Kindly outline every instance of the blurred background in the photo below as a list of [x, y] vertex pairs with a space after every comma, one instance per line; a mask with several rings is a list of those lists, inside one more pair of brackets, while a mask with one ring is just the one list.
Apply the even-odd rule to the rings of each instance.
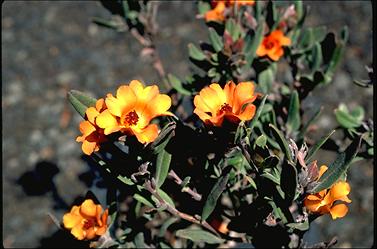
[[[67, 101], [66, 94], [69, 89], [75, 89], [89, 93], [98, 98], [109, 92], [115, 92], [120, 83], [127, 83], [133, 79], [139, 79], [148, 84], [157, 83], [159, 78], [153, 68], [139, 54], [141, 47], [129, 33], [120, 33], [100, 27], [90, 22], [92, 17], [110, 18], [110, 14], [99, 2], [91, 1], [35, 1], [4, 1], [2, 11], [2, 132], [3, 236], [3, 247], [59, 247], [56, 239], [62, 236], [48, 214], [52, 214], [60, 219], [77, 197], [84, 195], [90, 188], [101, 198], [103, 192], [94, 181], [97, 173], [85, 161], [81, 153], [81, 145], [74, 140], [79, 134], [78, 125], [81, 119]], [[330, 87], [316, 89], [306, 105], [324, 105], [324, 113], [317, 122], [321, 132], [327, 132], [337, 126], [333, 112], [341, 101], [352, 107], [358, 104], [365, 108], [367, 117], [373, 118], [373, 90], [358, 87], [352, 83], [353, 79], [369, 79], [364, 65], [372, 66], [372, 4], [368, 1], [348, 1], [314, 2], [304, 1], [311, 8], [305, 25], [324, 25], [337, 33], [344, 24], [349, 26], [350, 39], [344, 58]], [[348, 178], [352, 189], [350, 197], [353, 202], [349, 205], [350, 212], [345, 218], [332, 221], [329, 215], [318, 218], [306, 237], [309, 242], [314, 243], [337, 236], [339, 241], [336, 247], [371, 247], [373, 243], [374, 220], [373, 183], [373, 161], [362, 161], [351, 166]], [[187, 47], [188, 42], [197, 43], [208, 38], [204, 21], [195, 19], [196, 9], [194, 2], [173, 1], [161, 3], [157, 20], [160, 30], [156, 43], [166, 71], [183, 77], [190, 72]], [[336, 156], [329, 152], [320, 152], [318, 165], [331, 163]]]

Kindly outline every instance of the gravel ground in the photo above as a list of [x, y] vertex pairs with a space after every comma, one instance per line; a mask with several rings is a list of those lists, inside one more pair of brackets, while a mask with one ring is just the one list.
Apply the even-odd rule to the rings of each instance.
[[[109, 13], [96, 1], [55, 2], [7, 1], [2, 6], [2, 73], [3, 163], [3, 247], [36, 247], [50, 243], [57, 235], [57, 229], [46, 213], [53, 213], [59, 220], [75, 198], [86, 193], [89, 168], [82, 159], [80, 145], [75, 142], [80, 118], [66, 101], [66, 93], [69, 88], [88, 92], [98, 97], [116, 89], [119, 83], [128, 82], [132, 79], [139, 79], [147, 83], [158, 82], [158, 77], [153, 69], [139, 56], [140, 46], [128, 33], [118, 33], [98, 27], [91, 23], [91, 17], [110, 17]], [[323, 24], [336, 31], [346, 24], [350, 29], [350, 40], [343, 63], [338, 69], [333, 84], [325, 90], [317, 89], [311, 98], [313, 103], [322, 103], [325, 107], [325, 112], [319, 123], [324, 132], [335, 127], [332, 111], [341, 100], [351, 106], [360, 103], [367, 110], [367, 116], [372, 117], [372, 89], [362, 89], [352, 84], [352, 79], [364, 79], [368, 77], [363, 65], [370, 65], [372, 58], [372, 7], [370, 2], [344, 1], [343, 2], [309, 3], [311, 10], [307, 21], [308, 25]], [[345, 218], [333, 221], [328, 217], [318, 218], [307, 239], [314, 241], [328, 240], [336, 234], [340, 241], [336, 246], [347, 247], [370, 247], [373, 243], [373, 162], [364, 162], [352, 167], [349, 176], [352, 189], [350, 211]], [[192, 2], [175, 2], [161, 4], [158, 20], [161, 31], [157, 39], [157, 45], [166, 70], [177, 75], [186, 75], [189, 71], [187, 43], [207, 39], [205, 25], [194, 18], [195, 9]], [[333, 154], [323, 152], [323, 163], [329, 162], [334, 158]]]

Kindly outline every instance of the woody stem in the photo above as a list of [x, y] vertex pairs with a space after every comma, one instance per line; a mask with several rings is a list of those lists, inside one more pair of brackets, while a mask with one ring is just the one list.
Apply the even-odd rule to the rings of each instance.
[[[191, 195], [193, 199], [198, 200], [196, 201], [201, 201], [202, 197], [202, 195], [200, 194], [188, 187], [183, 187], [182, 191], [187, 193]], [[169, 174], [168, 175], [172, 178], [173, 178], [175, 182], [179, 185], [181, 185], [183, 181], [182, 180], [174, 171], [175, 170], [170, 170]]]
[[185, 213], [178, 211], [177, 209], [166, 202], [165, 202], [157, 192], [152, 186], [151, 181], [147, 180], [144, 185], [145, 189], [151, 193], [158, 200], [160, 205], [165, 206], [167, 211], [173, 215], [181, 218], [190, 222], [200, 225], [209, 230], [218, 236], [220, 236], [219, 235], [216, 230], [209, 225], [206, 221], [202, 221], [199, 219], [195, 217]]

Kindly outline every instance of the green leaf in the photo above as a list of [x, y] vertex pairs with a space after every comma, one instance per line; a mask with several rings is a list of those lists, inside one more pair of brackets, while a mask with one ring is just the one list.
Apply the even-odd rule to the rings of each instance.
[[209, 30], [209, 35], [210, 41], [215, 51], [218, 52], [222, 50], [223, 46], [223, 44], [222, 39], [212, 27], [210, 27]]
[[338, 122], [342, 127], [347, 129], [351, 128], [355, 128], [360, 126], [364, 117], [364, 111], [362, 107], [358, 107], [354, 109], [351, 113], [348, 111], [348, 109], [345, 104], [341, 103], [338, 108], [334, 110], [335, 116]]
[[106, 20], [101, 18], [95, 17], [92, 19], [92, 23], [93, 22], [98, 25], [101, 26], [108, 28], [110, 28], [116, 30], [118, 29], [118, 25], [112, 21]]
[[174, 201], [172, 200], [168, 194], [161, 189], [158, 189], [157, 192], [164, 201], [173, 207], [175, 207]]
[[290, 101], [288, 114], [287, 125], [287, 131], [289, 135], [292, 131], [297, 131], [299, 128], [301, 124], [300, 111], [300, 105], [298, 93], [295, 89], [292, 93]]
[[312, 123], [319, 117], [323, 109], [322, 107], [318, 107], [318, 108], [313, 115], [314, 116], [311, 116], [305, 125], [301, 130], [297, 137], [297, 140], [299, 140], [304, 137], [304, 136], [307, 131], [307, 130]]
[[150, 208], [154, 208], [154, 205], [149, 201], [145, 198], [139, 194], [137, 193], [136, 192], [133, 196], [134, 199], [142, 203], [147, 206], [152, 207]]
[[159, 189], [164, 182], [168, 174], [169, 169], [172, 155], [165, 150], [163, 150], [158, 154], [156, 162], [156, 185]]
[[322, 50], [321, 46], [319, 42], [316, 42], [313, 47], [312, 50], [311, 59], [310, 66], [309, 64], [312, 73], [316, 72], [320, 67], [323, 62], [322, 51]]
[[87, 109], [87, 108], [95, 106], [97, 100], [79, 91], [75, 90], [72, 90], [67, 93], [68, 99], [72, 105], [80, 115], [84, 118], [85, 118], [85, 113]]
[[295, 167], [289, 163], [284, 163], [282, 166], [282, 170], [281, 174], [280, 185], [283, 192], [284, 192], [285, 200], [287, 203], [291, 203], [294, 199], [296, 193], [297, 181], [297, 171]]
[[190, 57], [196, 60], [201, 61], [206, 59], [206, 57], [204, 53], [198, 48], [193, 44], [191, 42], [189, 45], [188, 43], [189, 55]]
[[248, 34], [245, 38], [245, 47], [244, 52], [246, 56], [247, 65], [250, 66], [251, 66], [256, 55], [256, 51], [262, 41], [263, 37], [263, 24], [264, 20], [262, 19], [259, 23], [254, 35], [252, 38]]
[[360, 146], [362, 136], [360, 136], [350, 144], [345, 151], [339, 154], [334, 162], [329, 166], [327, 171], [322, 175], [318, 181], [318, 184], [309, 191], [311, 193], [317, 193], [323, 190], [331, 187], [334, 183], [338, 181], [340, 177], [346, 173], [352, 161], [356, 156]]
[[273, 30], [273, 26], [274, 28], [276, 21], [277, 23], [277, 17], [278, 15], [276, 7], [274, 1], [270, 0], [267, 5], [267, 12], [266, 21], [270, 29]]
[[265, 95], [262, 100], [256, 112], [256, 113], [249, 126], [251, 133], [253, 129], [260, 116], [262, 112], [265, 108], [265, 103], [268, 96], [269, 95]]
[[118, 179], [127, 185], [134, 185], [134, 182], [129, 178], [124, 176], [118, 175], [117, 178]]
[[203, 15], [204, 14], [208, 11], [211, 10], [211, 7], [209, 3], [207, 2], [202, 1], [198, 1], [198, 8], [199, 14]]
[[269, 68], [259, 73], [258, 78], [258, 86], [261, 89], [262, 93], [266, 94], [270, 92], [274, 79], [274, 75], [272, 69]]
[[204, 242], [210, 244], [219, 244], [225, 241], [211, 233], [198, 228], [189, 228], [185, 229], [177, 230], [175, 236], [191, 240], [195, 242]]
[[277, 129], [274, 125], [270, 124], [269, 123], [269, 127], [270, 127], [273, 129], [274, 133], [274, 135], [281, 149], [282, 149], [288, 160], [288, 161], [292, 161], [292, 157], [291, 152], [289, 148], [288, 144], [284, 136], [281, 131]]
[[267, 140], [266, 136], [264, 136], [263, 134], [261, 135], [256, 139], [255, 144], [260, 147], [264, 148], [266, 146]]
[[295, 4], [295, 10], [298, 22], [300, 22], [301, 18], [303, 18], [304, 14], [303, 5], [302, 1], [300, 1], [296, 0], [294, 4]]
[[164, 222], [161, 227], [159, 231], [159, 237], [164, 237], [165, 234], [169, 226], [178, 221], [180, 219], [176, 217], [171, 217], [165, 221]]
[[113, 187], [110, 186], [107, 191], [106, 200], [107, 205], [109, 210], [110, 222], [109, 229], [114, 223], [114, 222], [116, 219], [118, 211], [117, 200], [117, 189]]
[[286, 226], [297, 230], [303, 231], [307, 231], [309, 228], [309, 223], [307, 219], [305, 222], [299, 223], [290, 223], [286, 224]]
[[321, 147], [331, 136], [335, 131], [336, 130], [332, 130], [330, 133], [322, 137], [319, 141], [314, 144], [308, 152], [306, 157], [305, 158], [305, 162], [308, 163], [310, 162], [315, 154]]
[[191, 96], [191, 92], [187, 90], [182, 86], [182, 82], [175, 76], [171, 74], [168, 74], [167, 76], [170, 84], [175, 90], [183, 95]]
[[215, 184], [212, 189], [205, 203], [204, 207], [202, 211], [201, 220], [203, 221], [207, 219], [213, 211], [215, 208], [218, 199], [225, 188], [229, 178], [229, 174], [224, 175], [226, 176], [221, 176]]
[[151, 145], [152, 149], [153, 147], [154, 154], [159, 154], [166, 146], [170, 140], [175, 134], [176, 123], [175, 122], [171, 122], [164, 126], [159, 135]]
[[237, 24], [234, 19], [230, 18], [226, 21], [225, 28], [225, 30], [231, 35], [232, 39], [233, 42], [237, 41], [239, 37], [241, 32], [240, 28]]
[[143, 232], [140, 232], [135, 236], [134, 241], [136, 248], [147, 248], [147, 246], [146, 246]]

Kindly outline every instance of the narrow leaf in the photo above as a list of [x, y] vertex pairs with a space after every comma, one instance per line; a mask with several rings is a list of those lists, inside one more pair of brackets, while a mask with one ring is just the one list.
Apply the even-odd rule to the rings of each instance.
[[250, 130], [252, 131], [261, 114], [264, 109], [265, 103], [268, 96], [269, 95], [265, 95], [262, 100], [258, 108], [256, 113], [249, 126]]
[[97, 100], [79, 91], [75, 90], [72, 90], [67, 93], [68, 99], [72, 105], [80, 115], [84, 118], [85, 118], [85, 113], [88, 107], [96, 106], [95, 105]]
[[272, 86], [274, 79], [274, 74], [272, 70], [272, 69], [269, 68], [259, 73], [258, 78], [258, 87], [260, 87], [261, 91], [266, 94], [267, 93], [269, 93], [272, 87]]
[[310, 162], [315, 154], [321, 147], [331, 136], [335, 131], [336, 130], [332, 130], [330, 133], [322, 137], [318, 142], [314, 144], [310, 150], [308, 152], [307, 156], [305, 158], [305, 162], [308, 163]]
[[147, 206], [152, 207], [150, 208], [154, 208], [154, 205], [149, 201], [145, 198], [139, 194], [137, 193], [135, 193], [133, 197], [133, 198]]
[[176, 90], [183, 95], [191, 96], [191, 92], [187, 90], [182, 86], [182, 82], [175, 76], [171, 74], [168, 74], [168, 80], [171, 86]]
[[162, 150], [157, 157], [156, 164], [156, 185], [159, 189], [164, 182], [168, 174], [168, 172], [170, 165], [172, 155], [165, 150]]
[[217, 52], [221, 51], [223, 47], [223, 43], [221, 38], [217, 33], [211, 26], [209, 29], [209, 35], [210, 41], [215, 51]]
[[288, 144], [284, 136], [281, 131], [277, 129], [274, 125], [270, 124], [269, 123], [269, 127], [271, 127], [273, 129], [275, 137], [276, 138], [279, 145], [281, 149], [282, 149], [288, 160], [288, 161], [292, 161], [292, 157], [291, 152], [289, 148]]
[[290, 101], [288, 114], [287, 125], [287, 129], [288, 133], [291, 133], [293, 131], [297, 131], [299, 128], [301, 123], [300, 112], [300, 105], [298, 93], [295, 89], [292, 93]]
[[196, 60], [201, 61], [206, 59], [206, 57], [204, 53], [198, 48], [193, 44], [191, 42], [189, 45], [188, 43], [189, 55], [190, 57]]
[[285, 195], [284, 194], [286, 203], [291, 203], [294, 199], [296, 191], [297, 183], [297, 171], [295, 167], [289, 163], [284, 163], [282, 166], [281, 179], [280, 184], [281, 188]]
[[188, 229], [182, 229], [177, 231], [175, 235], [178, 237], [179, 237], [191, 240], [195, 242], [204, 242], [210, 244], [219, 244], [223, 242], [224, 242], [224, 240], [220, 238], [209, 232], [205, 231], [201, 229], [195, 228], [197, 229], [190, 228], [186, 228]]
[[220, 177], [213, 187], [207, 199], [203, 209], [201, 217], [202, 221], [206, 220], [208, 218], [215, 208], [218, 199], [225, 188], [229, 178], [229, 174], [225, 174], [227, 175]]
[[352, 142], [347, 148], [344, 152], [340, 153], [334, 162], [329, 166], [327, 171], [322, 175], [318, 181], [320, 183], [313, 188], [308, 192], [316, 193], [329, 188], [336, 182], [338, 181], [340, 177], [346, 173], [348, 168], [353, 160], [356, 156], [360, 146], [362, 136], [360, 136]]
[[259, 24], [252, 39], [251, 39], [249, 35], [245, 37], [245, 48], [246, 60], [248, 64], [248, 65], [252, 65], [254, 59], [256, 55], [256, 51], [258, 48], [263, 38], [263, 20], [259, 21]]

